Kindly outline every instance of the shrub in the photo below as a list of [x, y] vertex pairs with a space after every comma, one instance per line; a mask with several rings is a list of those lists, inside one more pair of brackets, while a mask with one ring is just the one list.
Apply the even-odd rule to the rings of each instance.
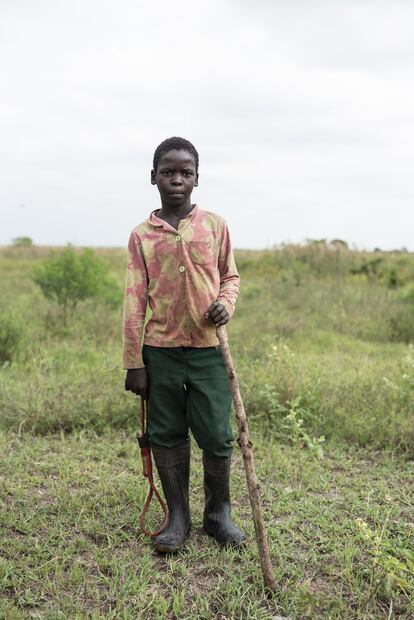
[[20, 340], [22, 332], [22, 326], [19, 320], [10, 313], [4, 311], [0, 316], [0, 363], [8, 362], [12, 360], [17, 350]]
[[399, 299], [404, 302], [410, 304], [414, 305], [414, 283], [411, 283], [407, 285], [400, 291]]
[[414, 343], [414, 283], [411, 283], [400, 289], [397, 299], [398, 304], [396, 304], [389, 319], [389, 339], [392, 341], [397, 341], [409, 343]]
[[26, 236], [20, 236], [13, 239], [12, 238], [12, 242], [13, 246], [18, 247], [30, 247], [34, 244], [31, 238]]
[[389, 340], [392, 342], [397, 342], [414, 343], [414, 312], [412, 307], [407, 304], [407, 305], [400, 307], [396, 307], [389, 319], [388, 330]]
[[78, 303], [90, 298], [100, 298], [103, 302], [113, 306], [119, 305], [122, 299], [120, 288], [116, 281], [108, 275], [108, 267], [104, 261], [94, 256], [92, 250], [86, 249], [79, 255], [72, 247], [68, 247], [58, 255], [47, 260], [33, 271], [32, 280], [40, 287], [45, 297], [56, 302], [61, 307], [63, 323], [67, 325], [67, 320], [73, 313]]

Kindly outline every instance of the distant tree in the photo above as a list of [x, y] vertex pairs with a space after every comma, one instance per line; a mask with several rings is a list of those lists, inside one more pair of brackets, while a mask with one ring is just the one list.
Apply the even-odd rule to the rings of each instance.
[[348, 245], [346, 241], [339, 239], [332, 239], [330, 243], [331, 246], [338, 248], [348, 249]]
[[20, 247], [30, 247], [33, 245], [33, 241], [30, 237], [24, 236], [20, 236], [13, 239], [12, 238], [12, 242], [13, 246]]
[[325, 239], [315, 239], [307, 238], [306, 240], [306, 244], [312, 246], [326, 246], [327, 244], [327, 240]]
[[86, 248], [80, 255], [72, 247], [68, 247], [59, 254], [45, 261], [35, 269], [32, 275], [32, 279], [41, 289], [45, 297], [56, 302], [61, 307], [63, 324], [67, 324], [67, 320], [73, 313], [78, 304], [84, 300], [95, 297], [112, 306], [118, 306], [122, 299], [122, 294], [117, 282], [108, 275], [108, 267], [102, 259], [94, 256], [92, 250]]

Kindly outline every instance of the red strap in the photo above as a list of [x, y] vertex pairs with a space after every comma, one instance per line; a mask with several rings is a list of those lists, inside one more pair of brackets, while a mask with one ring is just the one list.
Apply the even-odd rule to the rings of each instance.
[[[147, 479], [150, 487], [140, 518], [140, 522], [141, 530], [146, 534], [152, 537], [154, 537], [163, 531], [167, 527], [169, 516], [167, 506], [156, 487], [153, 478], [153, 473], [151, 453], [148, 438], [146, 431], [146, 403], [145, 399], [141, 397], [141, 435], [137, 437], [140, 447], [143, 466], [143, 474]], [[153, 495], [156, 497], [164, 513], [164, 517], [160, 528], [155, 531], [150, 531], [146, 529], [145, 523], [146, 515], [150, 505]]]

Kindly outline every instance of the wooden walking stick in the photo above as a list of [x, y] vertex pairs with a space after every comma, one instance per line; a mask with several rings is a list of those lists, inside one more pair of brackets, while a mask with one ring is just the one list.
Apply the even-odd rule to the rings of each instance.
[[239, 387], [238, 381], [230, 351], [226, 329], [224, 325], [217, 328], [217, 335], [220, 343], [225, 364], [230, 381], [233, 401], [234, 405], [239, 435], [238, 441], [240, 446], [243, 458], [249, 496], [255, 529], [257, 543], [265, 587], [272, 592], [276, 586], [271, 563], [268, 541], [263, 519], [259, 491], [259, 485], [255, 472], [252, 445], [250, 438], [247, 419]]

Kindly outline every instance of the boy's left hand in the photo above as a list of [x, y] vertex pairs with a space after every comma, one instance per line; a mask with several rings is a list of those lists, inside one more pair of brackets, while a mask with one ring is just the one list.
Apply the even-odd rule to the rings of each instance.
[[225, 306], [218, 301], [214, 301], [209, 307], [207, 311], [204, 316], [205, 319], [209, 320], [214, 323], [217, 327], [225, 324], [230, 320], [229, 314]]

